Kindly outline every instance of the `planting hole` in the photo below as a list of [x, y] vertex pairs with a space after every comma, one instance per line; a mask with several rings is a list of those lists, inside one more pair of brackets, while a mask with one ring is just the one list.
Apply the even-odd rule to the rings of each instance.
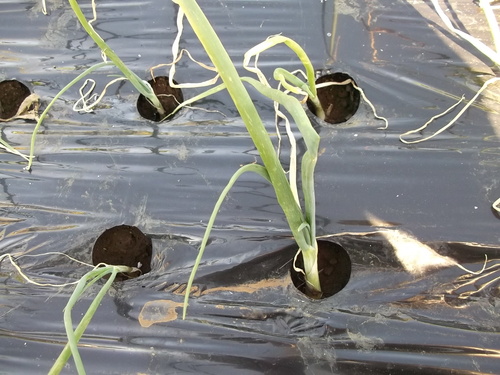
[[[318, 240], [318, 266], [321, 289], [322, 289], [322, 295], [320, 298], [327, 298], [337, 293], [345, 287], [350, 279], [351, 269], [351, 261], [349, 255], [343, 247], [336, 243], [324, 240]], [[297, 289], [309, 297], [317, 299], [317, 296], [312, 296], [306, 287], [306, 284], [303, 273], [296, 272], [292, 264], [291, 271], [291, 278], [293, 283]], [[303, 269], [303, 259], [301, 253], [297, 258], [295, 266], [300, 269]]]
[[[174, 116], [168, 116], [179, 104], [183, 102], [183, 95], [180, 88], [174, 88], [169, 85], [169, 78], [166, 76], [160, 76], [148, 81], [163, 107], [167, 115], [166, 120]], [[154, 106], [141, 94], [138, 99], [137, 106], [138, 111], [141, 116], [146, 119], [158, 122], [164, 120]], [[174, 79], [174, 83], [177, 84], [177, 83]]]
[[7, 80], [0, 82], [0, 119], [6, 120], [11, 118], [15, 116], [20, 106], [23, 102], [31, 93], [28, 87], [22, 83], [16, 80]]
[[[317, 89], [317, 93], [318, 97], [326, 116], [324, 120], [325, 121], [331, 124], [343, 123], [351, 118], [356, 112], [360, 103], [360, 93], [351, 82], [347, 84], [335, 84]], [[336, 73], [324, 75], [315, 80], [317, 85], [324, 83], [331, 82], [340, 83], [351, 79], [357, 87], [356, 83], [347, 73], [336, 72]], [[307, 103], [309, 109], [316, 115], [315, 108], [309, 100]]]
[[105, 263], [111, 265], [121, 265], [139, 268], [141, 272], [137, 272], [129, 274], [117, 274], [116, 280], [124, 280], [140, 276], [142, 274], [148, 273], [151, 269], [152, 247], [152, 242], [150, 238], [145, 235], [135, 226], [123, 225], [119, 225], [106, 230], [99, 236], [94, 245], [92, 256], [92, 261], [94, 265], [101, 263]]

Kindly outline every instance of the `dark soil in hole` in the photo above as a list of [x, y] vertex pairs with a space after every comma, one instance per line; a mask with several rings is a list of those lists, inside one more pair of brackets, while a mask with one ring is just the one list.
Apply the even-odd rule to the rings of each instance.
[[[177, 88], [172, 88], [169, 84], [169, 78], [166, 76], [160, 76], [148, 81], [148, 82], [152, 87], [167, 115], [169, 115], [179, 104], [183, 102], [183, 95], [181, 89]], [[138, 99], [137, 104], [137, 108], [140, 115], [144, 118], [158, 122], [164, 120], [164, 119], [153, 105], [141, 94]], [[174, 116], [168, 116], [166, 118], [168, 119]], [[177, 84], [177, 83], [174, 79], [174, 83]]]
[[141, 273], [138, 272], [130, 274], [118, 274], [115, 280], [124, 280], [138, 276], [150, 272], [151, 268], [152, 248], [152, 242], [150, 238], [145, 235], [135, 226], [121, 225], [108, 229], [101, 234], [95, 243], [92, 254], [92, 261], [94, 265], [101, 263], [105, 263], [111, 265], [122, 265], [139, 268]]
[[[318, 240], [318, 266], [320, 277], [320, 282], [323, 294], [320, 298], [327, 298], [337, 293], [345, 287], [350, 279], [351, 269], [351, 261], [349, 255], [343, 247], [336, 243], [330, 241]], [[309, 297], [317, 299], [317, 297], [310, 294], [307, 290], [304, 275], [295, 271], [292, 264], [291, 274], [292, 281], [297, 288]], [[303, 260], [302, 255], [298, 255], [296, 263], [296, 267], [303, 269]]]
[[28, 87], [22, 83], [16, 80], [7, 80], [0, 82], [0, 119], [8, 119], [16, 115], [19, 107], [26, 97], [28, 97], [31, 93]]
[[[318, 96], [323, 109], [326, 115], [324, 121], [333, 124], [342, 123], [350, 119], [356, 112], [360, 103], [360, 92], [354, 88], [353, 84], [351, 83], [344, 85], [333, 85], [317, 89]], [[316, 84], [328, 82], [343, 82], [349, 79], [353, 80], [355, 82], [348, 74], [338, 72], [326, 75], [320, 77], [316, 80]], [[316, 112], [312, 102], [308, 101], [307, 104], [309, 109], [316, 115]]]

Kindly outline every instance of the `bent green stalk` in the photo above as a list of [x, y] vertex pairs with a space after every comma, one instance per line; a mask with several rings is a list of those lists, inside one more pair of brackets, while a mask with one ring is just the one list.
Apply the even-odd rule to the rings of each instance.
[[271, 181], [266, 169], [262, 165], [254, 164], [250, 164], [248, 165], [244, 165], [235, 172], [219, 196], [208, 222], [198, 253], [197, 257], [193, 266], [193, 270], [189, 277], [184, 298], [183, 319], [185, 319], [186, 315], [190, 292], [196, 272], [204, 253], [204, 251], [208, 242], [209, 236], [215, 221], [216, 217], [221, 206], [230, 190], [241, 175], [247, 172], [253, 172], [258, 174], [265, 178], [267, 181], [272, 182]]
[[30, 145], [30, 153], [28, 159], [28, 165], [23, 169], [30, 171], [33, 163], [35, 143], [39, 128], [53, 105], [67, 90], [77, 83], [83, 78], [95, 70], [108, 65], [114, 65], [110, 62], [103, 62], [94, 65], [84, 71], [75, 78], [62, 89], [58, 92], [47, 106], [40, 116], [34, 129], [32, 133]]
[[270, 138], [254, 105], [236, 70], [234, 65], [214, 30], [198, 5], [195, 0], [172, 0], [179, 5], [185, 15], [214, 65], [219, 73], [236, 107], [240, 114], [268, 172], [272, 184], [275, 189], [278, 201], [284, 212], [300, 247], [306, 247], [307, 241], [304, 235], [296, 230], [304, 223], [304, 218], [300, 209], [296, 203], [288, 183], [285, 173], [277, 156]]
[[316, 115], [321, 119], [325, 119], [325, 114], [317, 95], [315, 80], [315, 73], [314, 68], [309, 58], [306, 53], [298, 43], [287, 37], [280, 35], [275, 35], [253, 47], [245, 53], [243, 65], [246, 69], [257, 74], [261, 82], [266, 81], [260, 70], [256, 67], [250, 69], [249, 64], [252, 57], [256, 59], [259, 54], [272, 47], [282, 43], [291, 49], [297, 56], [301, 62], [306, 72], [307, 82], [304, 82], [293, 74], [282, 68], [274, 69], [273, 78], [278, 81], [288, 90], [293, 93], [300, 94], [301, 90], [307, 94], [308, 98], [314, 106], [316, 111]]
[[316, 292], [321, 292], [317, 262], [316, 221], [315, 217], [316, 213], [315, 191], [314, 184], [314, 173], [318, 155], [320, 137], [314, 129], [311, 124], [299, 101], [295, 98], [279, 90], [271, 88], [252, 78], [243, 77], [242, 80], [249, 83], [262, 94], [276, 102], [284, 106], [293, 118], [306, 144], [306, 150], [302, 157], [301, 165], [302, 185], [302, 189], [304, 201], [305, 223], [296, 230], [302, 231], [309, 235], [307, 248], [300, 247], [303, 257], [305, 278], [308, 288]]
[[166, 117], [166, 114], [162, 106], [150, 85], [139, 77], [126, 66], [123, 62], [94, 29], [90, 23], [88, 22], [76, 0], [69, 0], [70, 5], [82, 26], [88, 34], [101, 50], [103, 54], [107, 56], [140, 93], [145, 96], [158, 111], [162, 117]]
[[[82, 276], [70, 298], [64, 310], [64, 321], [68, 342], [50, 370], [48, 375], [54, 375], [60, 373], [72, 354], [79, 375], [86, 374], [83, 365], [78, 349], [78, 343], [95, 313], [105, 295], [110, 288], [117, 274], [121, 272], [126, 273], [135, 271], [132, 267], [107, 265], [104, 267], [96, 268]], [[73, 330], [71, 311], [86, 290], [96, 282], [109, 274], [108, 279], [94, 299], [75, 330]]]
[[[224, 83], [259, 153], [270, 181], [275, 191], [278, 202], [282, 208], [294, 237], [303, 255], [309, 289], [321, 291], [317, 266], [317, 247], [315, 229], [314, 167], [316, 162], [319, 137], [312, 127], [298, 100], [283, 93], [251, 79], [242, 79], [237, 72], [234, 65], [214, 30], [195, 0], [172, 0], [180, 6], [179, 17], [185, 15]], [[270, 137], [244, 85], [243, 80], [251, 84], [265, 95], [285, 105], [294, 118], [297, 116], [299, 129], [305, 139], [308, 150], [304, 155], [302, 162], [302, 178], [306, 216], [302, 212], [294, 196], [284, 170], [275, 151]], [[222, 195], [220, 196], [207, 227], [196, 265], [198, 265], [220, 204]], [[183, 316], [185, 316], [190, 289], [197, 268], [193, 268], [186, 292]], [[242, 172], [241, 168], [233, 177], [222, 193], [226, 194], [234, 182]], [[289, 104], [293, 98], [295, 104]], [[296, 115], [301, 110], [303, 115]], [[307, 69], [309, 73], [313, 70]]]

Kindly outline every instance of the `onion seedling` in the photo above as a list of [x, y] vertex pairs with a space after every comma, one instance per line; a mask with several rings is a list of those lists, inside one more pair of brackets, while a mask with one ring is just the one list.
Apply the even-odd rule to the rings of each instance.
[[96, 15], [95, 0], [92, 0], [93, 19], [88, 22], [76, 0], [69, 0], [70, 5], [81, 25], [101, 50], [104, 59], [109, 58], [113, 63], [141, 94], [144, 95], [157, 110], [162, 117], [168, 117], [164, 109], [148, 82], [144, 81], [128, 68], [125, 64], [93, 28], [92, 22], [96, 20]]
[[[314, 170], [318, 156], [319, 136], [312, 126], [300, 101], [295, 97], [269, 86], [263, 77], [258, 80], [253, 78], [240, 76], [226, 50], [203, 12], [195, 0], [172, 0], [180, 6], [178, 20], [182, 21], [182, 17], [186, 17], [224, 83], [208, 91], [227, 89], [260, 155], [263, 165], [255, 164], [246, 165], [237, 170], [219, 197], [208, 223], [188, 284], [184, 302], [183, 318], [185, 318], [191, 287], [218, 211], [227, 193], [239, 177], [246, 172], [254, 172], [267, 179], [274, 188], [278, 201], [285, 215], [290, 228], [304, 260], [304, 272], [308, 289], [318, 295], [322, 294], [317, 265], [317, 254], [318, 250], [316, 238], [314, 179]], [[273, 145], [272, 141], [246, 88], [245, 83], [252, 86], [265, 96], [285, 107], [293, 118], [306, 144], [306, 150], [301, 160], [302, 188], [304, 209], [302, 209], [299, 200], [292, 187]], [[308, 77], [314, 78], [314, 72], [307, 56], [297, 43], [285, 37], [278, 36], [269, 39], [254, 50], [250, 50], [247, 56], [256, 56], [262, 51], [278, 43], [284, 43], [296, 53], [306, 69]], [[309, 95], [316, 95], [314, 79], [309, 80], [307, 85], [298, 82], [298, 78], [279, 68], [275, 73], [275, 77], [290, 91], [295, 93], [305, 91]]]
[[[96, 265], [94, 269], [83, 275], [77, 284], [73, 293], [68, 301], [64, 310], [64, 323], [68, 341], [57, 359], [50, 370], [49, 375], [59, 374], [70, 357], [72, 355], [79, 375], [85, 374], [84, 367], [78, 349], [78, 343], [95, 313], [105, 295], [110, 288], [118, 273], [128, 273], [138, 271], [135, 268], [126, 266], [102, 265]], [[90, 287], [96, 282], [108, 276], [108, 279], [94, 298], [86, 312], [77, 327], [73, 329], [71, 313], [72, 309], [85, 292]]]
[[39, 117], [36, 125], [32, 133], [30, 145], [30, 155], [26, 158], [28, 161], [28, 165], [23, 169], [30, 171], [33, 163], [36, 138], [39, 129], [42, 123], [46, 117], [49, 111], [56, 101], [70, 88], [77, 83], [86, 76], [96, 70], [105, 66], [112, 65], [114, 64], [110, 62], [101, 62], [90, 67], [80, 74], [69, 83], [56, 94]]
[[[74, 106], [74, 110], [79, 110], [88, 111], [98, 103], [104, 94], [108, 86], [119, 80], [128, 79], [132, 84], [157, 110], [161, 117], [166, 118], [168, 115], [159, 101], [150, 84], [136, 75], [133, 71], [131, 71], [94, 29], [92, 24], [97, 18], [95, 0], [92, 0], [92, 5], [93, 19], [88, 21], [84, 15], [77, 1], [75, 0], [68, 0], [71, 7], [77, 18], [85, 30], [101, 50], [104, 62], [93, 65], [78, 76], [62, 89], [52, 100], [39, 117], [31, 137], [30, 150], [30, 155], [28, 156], [21, 154], [11, 146], [2, 140], [0, 140], [0, 147], [5, 149], [10, 152], [15, 153], [28, 160], [28, 164], [24, 170], [31, 170], [34, 157], [34, 150], [36, 138], [39, 129], [49, 110], [55, 102], [64, 92], [92, 72], [97, 69], [107, 65], [113, 65], [121, 71], [124, 77], [119, 77], [108, 83], [101, 94], [89, 106], [88, 102], [89, 91], [85, 94], [80, 90], [81, 97]], [[45, 9], [45, 2], [42, 7]], [[111, 61], [107, 61], [108, 57]], [[88, 81], [84, 84], [85, 87]]]
[[[134, 267], [109, 265], [102, 263], [92, 266], [84, 262], [78, 260], [66, 254], [57, 252], [50, 252], [42, 254], [34, 255], [28, 254], [24, 254], [15, 257], [9, 253], [0, 256], [0, 263], [5, 259], [9, 260], [12, 265], [23, 279], [28, 283], [43, 287], [62, 287], [76, 284], [76, 287], [66, 305], [64, 311], [64, 323], [68, 341], [58, 358], [57, 358], [48, 374], [59, 374], [62, 370], [72, 354], [78, 374], [86, 374], [78, 350], [78, 343], [94, 315], [102, 300], [110, 288], [118, 273], [134, 273], [140, 270]], [[42, 283], [33, 280], [25, 274], [21, 268], [17, 265], [16, 260], [25, 257], [31, 257], [46, 256], [49, 255], [61, 255], [66, 257], [73, 261], [86, 266], [91, 266], [92, 270], [88, 272], [77, 281], [62, 284]], [[108, 276], [108, 279], [94, 298], [75, 330], [73, 330], [73, 324], [71, 314], [72, 309], [85, 292], [95, 283]], [[0, 232], [0, 241], [5, 237], [5, 230]]]

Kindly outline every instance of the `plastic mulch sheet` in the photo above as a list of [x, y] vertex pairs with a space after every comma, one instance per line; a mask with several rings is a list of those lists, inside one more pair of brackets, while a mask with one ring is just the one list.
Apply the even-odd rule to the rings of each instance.
[[[56, 103], [41, 128], [35, 150], [37, 158], [30, 173], [22, 169], [27, 163], [17, 155], [0, 153], [0, 254], [40, 256], [17, 258], [25, 275], [39, 283], [60, 284], [76, 280], [90, 269], [55, 253], [60, 252], [90, 263], [93, 243], [105, 229], [121, 224], [136, 225], [153, 240], [152, 271], [133, 280], [116, 283], [101, 304], [80, 343], [80, 353], [88, 374], [500, 374], [499, 297], [500, 217], [491, 206], [500, 196], [500, 119], [498, 111], [499, 88], [492, 84], [453, 126], [426, 143], [402, 144], [399, 135], [417, 128], [464, 96], [470, 100], [486, 79], [495, 75], [491, 62], [445, 27], [428, 1], [308, 0], [238, 1], [199, 1], [239, 70], [245, 51], [270, 36], [281, 33], [294, 39], [305, 49], [317, 69], [349, 73], [366, 94], [380, 114], [390, 121], [386, 130], [364, 101], [351, 119], [340, 125], [318, 125], [321, 141], [316, 180], [318, 234], [344, 246], [353, 264], [349, 283], [338, 294], [320, 301], [311, 301], [295, 290], [289, 275], [294, 252], [290, 233], [271, 186], [259, 176], [246, 175], [235, 185], [219, 214], [196, 279], [186, 321], [181, 319], [183, 292], [207, 222], [218, 195], [238, 167], [260, 159], [230, 99], [224, 91], [183, 110], [171, 121], [156, 123], [141, 119], [135, 107], [138, 94], [128, 82], [115, 83], [93, 113], [75, 113], [71, 108], [80, 96], [75, 86]], [[41, 98], [41, 108], [85, 68], [101, 61], [100, 53], [77, 21], [66, 1], [48, 1], [49, 17], [41, 14], [41, 2], [0, 1], [0, 78], [21, 80]], [[62, 311], [74, 287], [29, 285], [5, 258], [0, 265], [0, 374], [46, 374], [66, 342]], [[95, 29], [139, 76], [149, 80], [149, 68], [171, 61], [171, 45], [176, 34], [177, 7], [169, 1], [134, 2], [98, 0]], [[447, 1], [448, 15], [458, 27], [492, 45], [483, 13], [472, 1]], [[297, 57], [281, 45], [261, 55], [259, 67], [271, 79], [274, 68], [299, 69]], [[34, 122], [17, 120], [2, 124], [2, 138], [27, 153]], [[186, 58], [177, 66], [177, 82], [202, 82], [213, 75]], [[275, 142], [273, 103], [252, 90], [250, 92]], [[198, 61], [210, 64], [187, 23], [181, 43]], [[387, 232], [403, 238], [409, 235], [423, 246], [404, 256]], [[457, 114], [458, 109], [408, 139], [429, 136]], [[104, 69], [91, 74], [100, 90], [118, 70]], [[73, 311], [74, 320], [81, 316], [97, 291], [92, 289]], [[184, 90], [184, 98], [194, 97], [204, 88]], [[404, 258], [424, 265], [413, 273]], [[71, 358], [63, 373], [77, 373]], [[426, 258], [424, 248], [439, 253], [438, 258]], [[436, 268], [444, 255], [454, 262]], [[369, 220], [374, 216], [385, 222], [383, 228]], [[90, 3], [81, 5], [90, 18]], [[165, 66], [154, 71], [158, 75], [168, 72]], [[287, 163], [286, 143], [281, 157]]]

